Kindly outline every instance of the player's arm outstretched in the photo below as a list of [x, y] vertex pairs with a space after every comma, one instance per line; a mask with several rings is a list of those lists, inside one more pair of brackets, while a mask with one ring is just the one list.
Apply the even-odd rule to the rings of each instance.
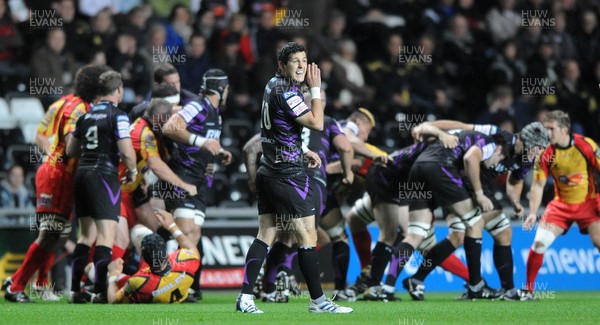
[[523, 179], [519, 179], [515, 177], [511, 171], [508, 171], [506, 186], [506, 192], [507, 196], [511, 202], [513, 209], [517, 218], [522, 218], [524, 214], [524, 209], [520, 202], [521, 195], [523, 187]]
[[200, 259], [200, 254], [195, 244], [185, 236], [175, 223], [172, 214], [166, 211], [162, 210], [155, 210], [155, 216], [161, 225], [163, 227], [169, 231], [173, 237], [178, 243], [180, 248], [185, 249], [190, 251], [194, 254]]
[[354, 179], [354, 174], [352, 170], [352, 165], [354, 157], [354, 152], [353, 148], [351, 144], [345, 135], [341, 134], [334, 137], [333, 142], [336, 149], [340, 155], [340, 161], [344, 178], [342, 180], [344, 184], [352, 184]]
[[422, 123], [414, 128], [411, 132], [412, 135], [415, 140], [421, 142], [425, 141], [428, 138], [432, 137], [436, 138], [441, 141], [444, 147], [451, 149], [456, 147], [459, 143], [458, 137], [454, 135], [451, 135], [439, 128], [432, 124], [426, 123]]
[[465, 154], [463, 159], [466, 173], [468, 178], [472, 185], [476, 198], [477, 203], [480, 205], [484, 212], [488, 212], [493, 209], [493, 205], [490, 199], [485, 196], [482, 186], [480, 178], [480, 164], [483, 157], [483, 153], [482, 149], [477, 146], [472, 146]]

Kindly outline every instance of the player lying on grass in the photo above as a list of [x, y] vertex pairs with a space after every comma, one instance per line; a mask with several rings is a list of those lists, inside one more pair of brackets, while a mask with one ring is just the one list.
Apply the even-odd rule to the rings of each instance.
[[141, 249], [142, 263], [139, 271], [129, 278], [123, 274], [123, 259], [118, 259], [108, 264], [108, 303], [180, 303], [186, 299], [190, 288], [194, 280], [194, 276], [200, 264], [200, 254], [195, 244], [187, 238], [175, 223], [171, 213], [156, 210], [155, 215], [161, 225], [170, 231], [172, 236], [177, 240], [181, 249], [167, 255], [165, 241], [158, 235], [140, 225], [136, 226], [132, 232], [132, 240], [137, 249]]

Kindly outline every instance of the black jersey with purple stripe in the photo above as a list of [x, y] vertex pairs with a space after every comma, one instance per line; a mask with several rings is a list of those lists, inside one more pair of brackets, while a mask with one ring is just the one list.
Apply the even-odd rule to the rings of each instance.
[[324, 116], [324, 126], [322, 131], [317, 131], [304, 127], [302, 133], [302, 142], [312, 151], [318, 154], [322, 163], [320, 168], [307, 168], [306, 170], [309, 175], [318, 179], [325, 183], [326, 179], [326, 165], [333, 160], [331, 160], [332, 152], [334, 151], [332, 147], [334, 138], [339, 135], [343, 135], [340, 125], [332, 118], [328, 116]]
[[[209, 100], [203, 96], [198, 100], [191, 101], [187, 104], [177, 113], [183, 118], [186, 123], [186, 130], [191, 133], [205, 138], [219, 140], [221, 132], [222, 122], [218, 107], [213, 107]], [[168, 164], [173, 171], [186, 182], [195, 181], [203, 181], [205, 174], [207, 164], [215, 161], [214, 156], [198, 147], [185, 143], [174, 142], [172, 152], [172, 157]]]
[[129, 133], [130, 122], [127, 114], [118, 108], [114, 103], [107, 101], [99, 101], [92, 109], [80, 117], [77, 121], [73, 136], [80, 141], [82, 150], [78, 166], [78, 170], [93, 170], [112, 175], [117, 175], [117, 168], [119, 164], [119, 150], [116, 142], [126, 138], [130, 138], [130, 131]]
[[294, 84], [283, 78], [278, 74], [269, 81], [265, 88], [261, 112], [261, 141], [263, 152], [260, 166], [257, 172], [264, 175], [271, 176], [293, 175], [304, 171], [301, 134], [303, 126], [294, 120], [310, 112], [310, 108], [306, 105], [299, 85]]
[[421, 163], [426, 162], [433, 162], [441, 164], [443, 166], [451, 166], [459, 168], [462, 168], [462, 161], [465, 154], [472, 146], [477, 146], [482, 150], [483, 154], [482, 161], [489, 159], [493, 154], [496, 148], [496, 145], [491, 137], [476, 131], [463, 131], [457, 134], [459, 141], [459, 145], [452, 149], [445, 148], [439, 140], [435, 141], [427, 147], [417, 159], [417, 162]]

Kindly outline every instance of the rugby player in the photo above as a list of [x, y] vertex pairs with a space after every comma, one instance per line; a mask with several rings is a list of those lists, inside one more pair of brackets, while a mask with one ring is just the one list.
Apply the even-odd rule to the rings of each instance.
[[[419, 156], [411, 168], [408, 179], [408, 184], [423, 184], [422, 190], [432, 194], [431, 200], [411, 200], [409, 204], [409, 224], [406, 237], [396, 248], [388, 276], [393, 283], [401, 272], [415, 250], [427, 236], [432, 225], [433, 215], [433, 210], [438, 202], [458, 216], [467, 229], [464, 242], [469, 274], [469, 281], [468, 292], [469, 298], [481, 298], [484, 292], [485, 282], [481, 277], [480, 262], [483, 222], [481, 214], [492, 210], [493, 204], [483, 193], [480, 178], [480, 164], [483, 160], [486, 167], [493, 167], [508, 155], [509, 148], [506, 139], [513, 134], [486, 136], [481, 133], [472, 131], [464, 131], [459, 134], [459, 145], [452, 149], [444, 148], [442, 141], [437, 141], [427, 147]], [[476, 197], [476, 203], [472, 200], [471, 195], [463, 188], [460, 170], [463, 168], [473, 187]], [[432, 254], [435, 247], [429, 252]]]
[[537, 212], [541, 203], [544, 186], [549, 175], [554, 179], [555, 196], [547, 206], [537, 228], [534, 240], [529, 253], [526, 265], [526, 283], [521, 295], [521, 300], [535, 300], [535, 282], [538, 272], [542, 265], [545, 252], [557, 237], [565, 233], [573, 223], [577, 223], [581, 234], [589, 234], [593, 245], [600, 249], [600, 217], [598, 209], [598, 196], [596, 186], [595, 172], [600, 171], [600, 150], [594, 141], [581, 135], [570, 132], [570, 118], [564, 111], [556, 110], [546, 114], [543, 121], [544, 125], [547, 129], [550, 140], [550, 144], [536, 162], [534, 170], [534, 181], [530, 189], [529, 214], [523, 226], [530, 231], [537, 220]]
[[[114, 71], [108, 71], [99, 76], [99, 99], [92, 110], [83, 115], [77, 122], [73, 136], [67, 144], [67, 155], [80, 158], [74, 181], [74, 190], [76, 214], [81, 226], [81, 234], [78, 243], [80, 253], [97, 241], [93, 259], [96, 275], [94, 286], [95, 295], [92, 299], [92, 303], [106, 303], [106, 282], [107, 266], [111, 260], [112, 248], [115, 238], [120, 210], [121, 193], [118, 169], [120, 158], [127, 169], [125, 182], [132, 182], [137, 177], [136, 158], [129, 131], [130, 124], [127, 115], [116, 106], [123, 100], [123, 83], [120, 74]], [[75, 288], [71, 297], [71, 302], [85, 302], [84, 294]], [[75, 268], [72, 271], [72, 284], [80, 283], [82, 270]], [[85, 255], [75, 255], [82, 260]]]
[[[193, 274], [195, 274], [200, 264], [200, 254], [194, 243], [187, 238], [175, 223], [171, 214], [165, 211], [156, 210], [155, 215], [161, 226], [168, 230], [177, 241], [180, 249], [167, 255], [165, 241], [158, 235], [153, 233], [150, 229], [143, 227], [139, 231], [138, 240], [134, 240], [134, 245], [140, 249], [143, 260], [140, 270], [130, 277], [123, 275], [123, 259], [118, 259], [108, 265], [108, 283], [108, 302], [112, 304], [119, 303], [179, 303], [185, 301], [189, 293], [190, 288], [194, 280]], [[119, 287], [118, 282], [125, 284]]]
[[[513, 260], [511, 244], [512, 240], [512, 230], [510, 226], [510, 221], [504, 213], [499, 201], [494, 198], [490, 188], [485, 184], [489, 184], [499, 175], [508, 171], [506, 190], [507, 195], [513, 204], [513, 208], [517, 217], [522, 217], [524, 210], [520, 203], [523, 180], [527, 173], [532, 169], [534, 161], [549, 143], [547, 133], [543, 125], [537, 121], [525, 126], [514, 138], [514, 155], [498, 163], [494, 169], [482, 168], [481, 173], [482, 183], [485, 195], [491, 199], [494, 207], [492, 211], [483, 214], [486, 229], [494, 239], [494, 263], [499, 275], [502, 288], [497, 292], [486, 291], [492, 295], [488, 298], [499, 298], [505, 300], [520, 300], [519, 292], [514, 288], [513, 269]], [[403, 285], [409, 292], [414, 300], [424, 300], [424, 287], [423, 282], [426, 277], [437, 265], [436, 261], [440, 260], [451, 248], [444, 250], [445, 240], [429, 257], [431, 263], [423, 264], [413, 276], [404, 280]], [[500, 132], [498, 127], [491, 125], [464, 124], [460, 122], [443, 120], [428, 123], [449, 130], [474, 130], [489, 135]], [[448, 240], [453, 242], [455, 247], [461, 245], [456, 232], [464, 232], [464, 228], [455, 216], [449, 216], [449, 220], [455, 220], [458, 227], [451, 227]], [[467, 190], [472, 193], [472, 187], [467, 178], [462, 178]], [[467, 298], [466, 293], [462, 298]], [[434, 256], [441, 253], [441, 256]]]
[[111, 69], [106, 66], [96, 65], [89, 65], [82, 68], [77, 72], [75, 80], [75, 92], [71, 98], [64, 100], [62, 105], [58, 110], [52, 124], [51, 130], [55, 132], [52, 146], [50, 148], [49, 156], [36, 173], [36, 216], [39, 227], [39, 234], [27, 251], [23, 264], [13, 275], [3, 281], [2, 289], [6, 291], [5, 300], [13, 302], [30, 302], [29, 298], [23, 291], [31, 276], [38, 270], [42, 269], [42, 278], [47, 275], [53, 261], [56, 248], [61, 246], [61, 237], [64, 241], [69, 237], [71, 229], [70, 218], [73, 207], [73, 175], [77, 164], [77, 160], [66, 155], [66, 143], [72, 136], [77, 120], [90, 109], [90, 105], [97, 96], [98, 81], [99, 75]]
[[[197, 195], [186, 195], [181, 187], [169, 185], [161, 186], [161, 190], [167, 188], [164, 195], [166, 209], [174, 215], [176, 223], [188, 238], [197, 245], [202, 255], [201, 236], [201, 227], [205, 220], [206, 203], [204, 195], [208, 187], [206, 176], [208, 165], [215, 162], [215, 157], [219, 157], [222, 165], [229, 165], [232, 160], [232, 154], [221, 147], [220, 140], [222, 121], [219, 108], [226, 100], [228, 94], [229, 84], [227, 75], [221, 69], [209, 69], [203, 77], [204, 82], [201, 88], [201, 97], [188, 103], [177, 114], [173, 114], [165, 124], [163, 130], [164, 135], [174, 141], [169, 167], [185, 182], [196, 186]], [[195, 281], [192, 287], [194, 292], [190, 299], [200, 300], [200, 279], [202, 266], [195, 275]]]
[[[278, 71], [266, 86], [262, 104], [261, 127], [263, 154], [260, 167], [257, 172], [256, 187], [258, 197], [259, 229], [257, 237], [249, 248], [246, 258], [243, 286], [236, 302], [236, 310], [246, 313], [263, 313], [254, 303], [253, 289], [269, 247], [275, 239], [278, 224], [289, 223], [294, 232], [298, 245], [298, 260], [301, 271], [306, 281], [310, 295], [309, 312], [322, 313], [346, 313], [353, 312], [351, 308], [339, 306], [326, 298], [322, 291], [318, 258], [316, 248], [317, 239], [314, 200], [314, 194], [310, 186], [310, 179], [304, 170], [302, 154], [302, 127], [306, 127], [319, 131], [323, 130], [324, 119], [320, 88], [321, 84], [319, 68], [313, 63], [307, 65], [306, 47], [290, 42], [280, 48], [277, 53]], [[300, 88], [304, 82], [310, 89], [311, 106], [305, 105]], [[316, 161], [310, 160], [308, 168], [319, 167]]]

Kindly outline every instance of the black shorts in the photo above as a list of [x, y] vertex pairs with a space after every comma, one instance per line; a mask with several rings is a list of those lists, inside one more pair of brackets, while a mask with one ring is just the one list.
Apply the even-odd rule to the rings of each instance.
[[[492, 186], [490, 185], [494, 180], [496, 174], [490, 174], [490, 172], [485, 172], [483, 169], [480, 174], [480, 178], [484, 193], [485, 196], [490, 199], [493, 205], [493, 210], [502, 210], [503, 208], [499, 201], [495, 198]], [[474, 191], [472, 185], [467, 177], [463, 177], [464, 186], [468, 193], [474, 198]]]
[[380, 203], [387, 203], [401, 205], [408, 205], [408, 201], [400, 197], [399, 192], [400, 182], [406, 182], [408, 175], [408, 171], [400, 171], [393, 168], [380, 166], [376, 165], [372, 165], [368, 171], [366, 179], [366, 190], [370, 197], [373, 206]]
[[327, 205], [326, 205], [328, 198], [328, 192], [327, 187], [319, 180], [311, 177], [311, 184], [314, 189], [314, 200], [315, 214], [317, 218], [324, 216], [329, 210], [326, 211]]
[[184, 190], [167, 182], [161, 181], [158, 184], [159, 190], [154, 192], [158, 195], [158, 198], [164, 199], [166, 210], [172, 212], [179, 208], [183, 208], [205, 212], [207, 206], [204, 194], [208, 189], [206, 181], [200, 181], [193, 183], [197, 188], [198, 195], [191, 196]]
[[121, 196], [121, 186], [118, 179], [118, 175], [108, 175], [94, 171], [86, 171], [78, 170], [75, 175], [74, 182], [74, 191], [75, 209], [77, 217], [91, 217], [95, 219], [104, 219], [117, 221], [120, 214]]
[[310, 178], [303, 172], [294, 175], [285, 177], [276, 177], [257, 174], [256, 181], [256, 187], [258, 202], [258, 210], [259, 214], [273, 214], [287, 218], [292, 217], [305, 217], [318, 214], [315, 205], [315, 198], [311, 184]]
[[402, 193], [406, 193], [406, 198], [410, 201], [409, 206], [409, 210], [434, 209], [439, 205], [445, 207], [464, 200], [472, 198], [465, 188], [462, 177], [460, 173], [456, 168], [445, 166], [435, 163], [425, 162], [413, 165], [409, 173], [408, 181]]

